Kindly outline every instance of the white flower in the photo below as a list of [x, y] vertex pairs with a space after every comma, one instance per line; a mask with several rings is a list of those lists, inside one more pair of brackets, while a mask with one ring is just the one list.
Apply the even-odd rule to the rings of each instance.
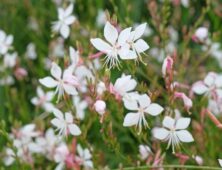
[[60, 97], [64, 95], [64, 91], [65, 92], [70, 95], [75, 95], [77, 94], [76, 87], [78, 85], [78, 81], [76, 77], [72, 74], [73, 70], [73, 67], [68, 67], [64, 72], [62, 77], [62, 71], [60, 67], [55, 63], [52, 63], [51, 72], [51, 74], [55, 79], [49, 76], [38, 80], [43, 85], [49, 88], [55, 88], [56, 86], [56, 90], [55, 93], [58, 93], [58, 99], [59, 101]]
[[1, 30], [0, 31], [0, 56], [2, 53], [2, 55], [6, 54], [11, 47], [13, 41], [13, 37], [12, 35], [8, 35], [8, 37], [5, 32]]
[[4, 55], [4, 62], [3, 60], [4, 64], [4, 67], [8, 68], [12, 68], [16, 65], [17, 53], [16, 52], [11, 54], [8, 53]]
[[146, 27], [146, 23], [142, 23], [144, 24], [139, 25], [135, 30], [130, 33], [130, 37], [127, 39], [127, 43], [129, 44], [131, 49], [127, 55], [126, 59], [135, 59], [139, 57], [139, 58], [142, 62], [142, 59], [140, 53], [144, 53], [148, 48], [149, 50], [149, 46], [142, 38], [141, 40], [141, 36], [144, 34]]
[[208, 29], [205, 27], [199, 27], [195, 32], [195, 36], [198, 40], [202, 42], [207, 39], [208, 35]]
[[52, 119], [51, 122], [56, 128], [57, 126], [57, 130], [59, 130], [59, 135], [68, 135], [70, 133], [75, 136], [77, 136], [81, 134], [81, 132], [79, 128], [76, 124], [73, 123], [73, 117], [71, 113], [66, 111], [65, 116], [64, 115], [61, 111], [55, 108], [54, 107], [53, 112], [56, 118]]
[[193, 92], [199, 95], [205, 94], [205, 95], [209, 96], [209, 97], [214, 95], [216, 94], [218, 89], [222, 87], [222, 76], [220, 76], [217, 74], [213, 72], [209, 72], [203, 81], [199, 81], [193, 84], [192, 89]]
[[159, 115], [163, 110], [163, 109], [160, 105], [155, 103], [151, 103], [151, 101], [148, 95], [144, 94], [142, 95], [138, 95], [138, 100], [133, 101], [135, 102], [128, 103], [124, 103], [126, 108], [130, 110], [135, 111], [129, 113], [125, 116], [123, 126], [127, 127], [130, 126], [134, 126], [134, 125], [138, 126], [139, 130], [139, 134], [141, 132], [142, 128], [142, 124], [146, 127], [148, 127], [148, 124], [145, 118], [145, 115], [148, 114], [155, 116]]
[[148, 158], [148, 157], [152, 152], [149, 146], [145, 145], [139, 145], [139, 150], [141, 159], [144, 160]]
[[101, 9], [99, 9], [97, 14], [96, 21], [96, 22], [99, 27], [104, 26], [107, 20], [106, 17], [105, 11], [104, 11]]
[[16, 156], [14, 152], [11, 148], [6, 148], [5, 154], [7, 155], [3, 158], [3, 161], [6, 166], [10, 166], [9, 165], [13, 164], [13, 163], [15, 160], [15, 156]]
[[135, 88], [137, 84], [137, 83], [133, 78], [132, 80], [131, 75], [128, 75], [122, 74], [122, 76], [116, 80], [115, 84], [113, 84], [115, 85], [110, 87], [110, 91], [115, 94], [118, 99], [118, 95], [120, 97], [126, 97], [128, 93], [135, 89]]
[[82, 148], [78, 143], [77, 147], [77, 151], [79, 156], [81, 160], [81, 165], [82, 165], [87, 168], [87, 167], [89, 168], [93, 168], [93, 162], [91, 160], [92, 156], [89, 150], [87, 149], [82, 149]]
[[102, 100], [97, 100], [94, 104], [94, 105], [96, 112], [97, 112], [101, 115], [103, 115], [105, 112], [106, 107], [106, 103]]
[[55, 162], [59, 163], [58, 164], [55, 169], [56, 170], [61, 170], [63, 169], [65, 165], [65, 161], [68, 155], [69, 155], [69, 151], [67, 145], [64, 143], [62, 143], [62, 144], [58, 146], [55, 150], [54, 157]]
[[105, 65], [109, 65], [109, 69], [116, 66], [118, 67], [120, 63], [118, 56], [122, 59], [130, 59], [127, 55], [129, 51], [129, 46], [126, 42], [127, 38], [128, 40], [131, 32], [131, 27], [125, 29], [118, 34], [118, 32], [116, 28], [108, 22], [106, 22], [106, 24], [104, 28], [104, 36], [108, 43], [103, 40], [99, 38], [95, 38], [90, 40], [94, 47], [98, 50], [106, 54], [105, 60]]
[[52, 26], [53, 31], [58, 32], [62, 35], [64, 39], [68, 38], [69, 34], [70, 34], [70, 30], [69, 25], [70, 25], [77, 19], [72, 15], [73, 9], [73, 4], [70, 4], [66, 9], [58, 8], [58, 21], [54, 22], [53, 23], [53, 28]]
[[33, 43], [29, 43], [26, 50], [26, 55], [28, 58], [33, 60], [37, 58], [36, 49], [35, 44]]
[[81, 120], [83, 120], [85, 116], [85, 110], [88, 106], [88, 103], [84, 100], [81, 101], [79, 96], [74, 96], [73, 98], [73, 102], [75, 106], [76, 112], [76, 117]]
[[40, 106], [48, 112], [51, 112], [54, 107], [52, 103], [51, 102], [54, 96], [54, 92], [50, 92], [44, 93], [44, 92], [41, 87], [37, 87], [37, 97], [33, 97], [31, 100], [32, 104], [36, 106]]
[[153, 130], [153, 134], [156, 139], [168, 141], [168, 149], [172, 144], [173, 154], [175, 151], [175, 147], [179, 147], [180, 142], [193, 142], [194, 140], [191, 134], [186, 130], [185, 129], [189, 126], [191, 119], [189, 118], [179, 118], [176, 122], [176, 120], [168, 116], [166, 116], [163, 121], [163, 123], [162, 123], [164, 128], [154, 128]]

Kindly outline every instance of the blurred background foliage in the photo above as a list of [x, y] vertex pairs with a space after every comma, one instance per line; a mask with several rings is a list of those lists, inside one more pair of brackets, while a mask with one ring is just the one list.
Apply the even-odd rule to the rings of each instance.
[[[222, 0], [190, 0], [190, 4], [188, 8], [179, 5], [175, 5], [169, 0], [163, 0], [163, 2], [152, 0], [75, 0], [74, 13], [79, 21], [72, 26], [71, 38], [65, 41], [66, 49], [69, 45], [76, 47], [79, 43], [83, 50], [83, 55], [86, 59], [89, 54], [94, 52], [89, 41], [90, 37], [98, 36], [102, 37], [103, 31], [103, 27], [99, 28], [96, 24], [96, 19], [99, 9], [103, 10], [107, 10], [109, 14], [118, 20], [118, 24], [122, 27], [130, 26], [136, 23], [147, 22], [153, 33], [152, 35], [147, 37], [146, 40], [151, 47], [164, 48], [169, 39], [168, 28], [170, 26], [174, 27], [178, 32], [179, 39], [177, 45], [177, 60], [175, 66], [176, 74], [175, 79], [180, 82], [191, 84], [195, 81], [203, 78], [208, 71], [222, 72], [217, 61], [210, 57], [201, 58], [206, 55], [200, 50], [200, 46], [191, 41], [191, 37], [196, 28], [200, 26], [208, 26], [213, 41], [222, 42]], [[44, 60], [48, 55], [50, 50], [50, 44], [53, 38], [51, 30], [51, 22], [57, 20], [57, 6], [50, 0], [0, 0], [0, 29], [14, 36], [14, 49], [18, 52], [21, 64], [28, 70], [28, 77], [23, 81], [19, 81], [11, 87], [0, 87], [0, 106], [1, 134], [7, 136], [5, 131], [9, 132], [12, 127], [16, 127], [33, 121], [38, 123], [39, 127], [47, 126], [45, 122], [49, 123], [49, 119], [43, 120], [38, 120], [39, 112], [31, 105], [30, 100], [35, 94], [36, 87], [38, 86], [38, 78], [45, 76], [49, 73], [43, 68]], [[139, 136], [133, 128], [123, 128], [122, 123], [125, 112], [121, 103], [116, 103], [113, 96], [108, 95], [107, 107], [109, 108], [110, 115], [101, 126], [99, 119], [96, 113], [88, 113], [86, 119], [88, 124], [82, 123], [81, 128], [87, 136], [81, 136], [80, 140], [83, 144], [93, 146], [94, 148], [94, 163], [97, 165], [107, 165], [112, 168], [117, 168], [121, 163], [125, 166], [135, 166], [138, 162], [138, 145], [144, 143], [151, 146], [151, 130], [144, 130], [143, 134]], [[147, 56], [144, 60], [148, 65], [139, 64], [135, 67], [134, 62], [126, 62], [121, 71], [115, 70], [110, 71], [112, 82], [124, 72], [130, 74], [141, 83], [137, 88], [141, 92], [150, 92], [153, 99], [165, 106], [169, 105], [161, 76], [161, 63], [151, 56]], [[182, 151], [189, 151], [189, 155], [194, 154], [198, 154], [202, 156], [204, 160], [204, 164], [213, 166], [217, 165], [217, 158], [222, 158], [222, 137], [219, 130], [209, 121], [205, 124], [205, 128], [202, 133], [195, 129], [195, 123], [200, 120], [199, 114], [201, 107], [207, 103], [200, 98], [193, 103], [195, 107], [191, 110], [193, 121], [193, 129], [192, 133], [197, 141], [189, 145]], [[27, 45], [32, 41], [36, 46], [38, 58], [34, 62], [26, 60], [24, 56]], [[166, 157], [165, 164], [178, 164], [178, 160], [171, 154], [171, 150], [166, 150], [168, 157]], [[156, 122], [160, 123], [162, 119], [149, 117], [148, 119], [151, 128]], [[37, 30], [31, 29], [29, 24], [34, 20], [37, 24]], [[0, 137], [0, 146], [3, 148], [7, 140], [4, 138]], [[176, 107], [179, 107], [183, 113], [182, 105], [179, 102]], [[51, 167], [48, 162], [44, 162], [49, 170]], [[17, 169], [21, 165], [16, 165], [11, 169]], [[163, 152], [167, 145], [163, 144]], [[196, 164], [192, 160], [188, 164]], [[83, 36], [84, 31], [89, 32]], [[187, 117], [187, 112], [182, 114]], [[163, 54], [167, 55], [165, 49]], [[65, 7], [69, 3], [64, 3]], [[23, 169], [27, 169], [24, 165]], [[105, 71], [104, 69], [101, 76]]]

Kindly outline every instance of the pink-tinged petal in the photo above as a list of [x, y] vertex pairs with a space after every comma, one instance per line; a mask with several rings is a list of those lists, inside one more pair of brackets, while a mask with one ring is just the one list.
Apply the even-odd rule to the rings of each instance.
[[72, 124], [68, 125], [68, 127], [69, 131], [72, 135], [77, 136], [81, 134], [81, 130], [80, 129], [77, 125], [73, 124]]
[[118, 44], [122, 46], [124, 45], [129, 38], [130, 36], [131, 31], [131, 27], [130, 27], [128, 28], [127, 28], [121, 31], [118, 38]]
[[185, 129], [189, 126], [191, 119], [189, 118], [179, 118], [176, 123], [175, 129], [179, 130], [180, 129]]
[[135, 45], [135, 50], [136, 48], [137, 53], [141, 53], [147, 50], [148, 48], [149, 50], [149, 46], [144, 40], [140, 39], [139, 40], [138, 39], [134, 45]]
[[142, 24], [137, 27], [136, 27], [133, 39], [136, 40], [138, 39], [144, 34], [146, 26], [146, 23], [144, 23]]
[[54, 113], [55, 117], [61, 120], [64, 120], [64, 115], [63, 114], [59, 109], [55, 108], [53, 110], [53, 115]]
[[136, 113], [129, 113], [125, 116], [123, 126], [125, 126], [125, 127], [137, 125], [139, 120], [140, 114]]
[[175, 119], [172, 118], [168, 116], [166, 116], [163, 121], [163, 126], [170, 129], [174, 128], [175, 124]]
[[140, 107], [145, 108], [149, 106], [151, 102], [151, 101], [148, 95], [144, 94], [143, 95], [139, 95], [138, 100]]
[[66, 39], [66, 37], [67, 39], [70, 33], [70, 28], [66, 25], [62, 25], [61, 30], [60, 28], [60, 33], [63, 37], [64, 38]]
[[118, 37], [118, 33], [116, 28], [108, 22], [106, 22], [106, 24], [104, 28], [104, 35], [105, 39], [113, 45], [115, 44]]
[[191, 133], [186, 130], [178, 130], [180, 131], [176, 131], [176, 135], [177, 135], [180, 141], [185, 142], [193, 142], [194, 140], [191, 134], [189, 134]]
[[201, 81], [197, 82], [192, 86], [192, 91], [197, 94], [200, 95], [206, 93], [208, 91], [208, 87]]
[[68, 123], [73, 123], [73, 116], [70, 112], [66, 112], [65, 115], [65, 121]]
[[62, 128], [63, 126], [63, 122], [60, 120], [56, 118], [55, 118], [51, 120], [52, 125], [53, 125], [58, 128]]
[[164, 110], [163, 107], [158, 104], [154, 103], [153, 103], [149, 105], [148, 108], [145, 109], [145, 112], [153, 116], [157, 116], [158, 115]]
[[166, 139], [170, 132], [164, 128], [154, 128], [152, 132], [155, 139], [156, 138], [157, 139], [162, 140]]
[[54, 62], [53, 61], [51, 69], [50, 72], [51, 70], [51, 75], [58, 80], [61, 79], [62, 73], [62, 71], [60, 67]]
[[77, 19], [73, 16], [69, 16], [69, 17], [65, 19], [64, 23], [67, 25], [70, 25]]
[[111, 46], [107, 43], [101, 39], [99, 38], [94, 38], [96, 39], [92, 39], [90, 40], [93, 46], [98, 50], [105, 53], [110, 53], [111, 49]]
[[46, 78], [39, 79], [39, 82], [43, 85], [49, 88], [53, 88], [57, 86], [58, 84], [58, 82], [51, 77], [44, 77]]
[[66, 17], [72, 14], [74, 5], [72, 4], [70, 4], [65, 10], [64, 14], [65, 16]]
[[63, 86], [66, 93], [70, 95], [77, 95], [78, 93], [76, 90], [75, 86], [67, 84], [64, 84]]

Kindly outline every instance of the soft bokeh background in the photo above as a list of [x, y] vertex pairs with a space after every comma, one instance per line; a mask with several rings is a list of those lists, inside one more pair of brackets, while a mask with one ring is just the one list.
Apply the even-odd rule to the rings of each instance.
[[[75, 46], [80, 46], [83, 50], [83, 56], [86, 58], [95, 51], [90, 44], [89, 39], [96, 36], [102, 37], [103, 33], [103, 26], [98, 26], [97, 18], [99, 10], [106, 10], [112, 16], [117, 19], [121, 27], [125, 27], [144, 22], [148, 23], [149, 29], [145, 38], [146, 42], [150, 45], [149, 55], [143, 59], [148, 63], [148, 67], [140, 63], [136, 68], [133, 62], [126, 62], [121, 71], [115, 70], [111, 70], [111, 80], [115, 80], [123, 72], [132, 74], [140, 83], [137, 89], [142, 92], [152, 92], [152, 99], [156, 100], [164, 106], [168, 106], [168, 100], [163, 84], [163, 80], [161, 77], [161, 65], [162, 61], [161, 56], [166, 56], [171, 49], [166, 47], [169, 42], [172, 42], [177, 51], [177, 61], [175, 65], [177, 72], [175, 76], [177, 81], [190, 84], [202, 78], [210, 71], [221, 72], [221, 68], [218, 61], [213, 57], [209, 51], [206, 52], [201, 50], [201, 45], [194, 43], [191, 39], [193, 32], [200, 26], [206, 26], [209, 30], [212, 41], [222, 43], [222, 2], [219, 0], [190, 0], [189, 6], [184, 6], [177, 1], [131, 0], [75, 0], [74, 5], [74, 13], [79, 21], [72, 25], [70, 38], [65, 41], [66, 51], [70, 45]], [[3, 149], [8, 143], [6, 132], [10, 131], [12, 127], [19, 127], [24, 124], [35, 122], [41, 130], [50, 125], [50, 119], [41, 120], [38, 116], [42, 113], [34, 107], [30, 102], [31, 98], [36, 95], [36, 88], [39, 84], [38, 79], [47, 75], [50, 72], [44, 69], [44, 59], [49, 56], [53, 43], [58, 35], [53, 35], [51, 31], [51, 22], [57, 20], [57, 8], [55, 4], [52, 0], [0, 0], [0, 29], [4, 30], [7, 34], [12, 34], [14, 37], [13, 47], [18, 53], [20, 64], [28, 70], [28, 77], [21, 81], [17, 81], [13, 86], [0, 86], [0, 113], [1, 127], [0, 148]], [[80, 137], [80, 142], [88, 146], [93, 146], [93, 159], [96, 167], [108, 165], [111, 168], [117, 168], [120, 163], [126, 166], [133, 166], [137, 164], [138, 156], [138, 148], [139, 144], [143, 143], [151, 145], [151, 130], [147, 129], [146, 132], [139, 136], [134, 129], [127, 128], [123, 128], [122, 123], [125, 111], [121, 103], [116, 103], [113, 96], [107, 96], [108, 100], [107, 105], [111, 114], [105, 121], [102, 126], [99, 122], [99, 118], [95, 116], [91, 116], [92, 112], [88, 111], [85, 122], [80, 125], [85, 134]], [[200, 119], [200, 111], [203, 106], [206, 106], [206, 100], [198, 96], [194, 101], [194, 106], [191, 110], [193, 121], [190, 129], [195, 139], [194, 143], [184, 146], [183, 151], [190, 155], [197, 154], [201, 156], [204, 160], [204, 165], [214, 166], [218, 166], [217, 158], [222, 158], [222, 138], [221, 133], [210, 120], [206, 119], [203, 132], [198, 130]], [[30, 61], [25, 58], [26, 47], [31, 41], [36, 45], [37, 57], [36, 61]], [[178, 160], [172, 155], [171, 150], [167, 150], [166, 155], [165, 164], [178, 164]], [[36, 164], [43, 161], [46, 164], [36, 169], [50, 169], [53, 167], [45, 160], [39, 159]], [[151, 127], [161, 120], [150, 118], [148, 120]], [[182, 105], [178, 102], [176, 107], [180, 109], [183, 115], [188, 115], [183, 110]], [[6, 169], [18, 169], [21, 165], [18, 164]], [[196, 164], [192, 159], [188, 164]], [[2, 163], [0, 163], [0, 169], [4, 169]], [[162, 144], [164, 152], [166, 144]], [[101, 71], [101, 76], [106, 71]], [[64, 7], [69, 3], [63, 3]], [[174, 33], [170, 30], [174, 27]], [[176, 36], [175, 41], [171, 39]]]

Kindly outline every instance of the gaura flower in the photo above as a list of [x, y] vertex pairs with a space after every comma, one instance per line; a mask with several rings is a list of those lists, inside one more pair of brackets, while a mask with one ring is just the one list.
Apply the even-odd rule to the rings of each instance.
[[12, 45], [13, 40], [13, 36], [11, 35], [6, 35], [6, 33], [4, 31], [0, 30], [0, 56], [2, 53], [2, 55], [6, 54], [11, 47]]
[[67, 136], [69, 134], [73, 134], [71, 135], [77, 136], [81, 134], [81, 130], [80, 129], [77, 125], [73, 123], [73, 117], [71, 113], [70, 112], [66, 112], [65, 115], [59, 110], [55, 108], [53, 110], [53, 114], [54, 114], [56, 118], [52, 119], [51, 122], [57, 129], [59, 131], [59, 135], [63, 136]]
[[146, 27], [146, 25], [148, 24], [144, 23], [140, 25], [133, 31], [131, 31], [130, 36], [127, 40], [127, 42], [130, 46], [131, 50], [129, 50], [129, 51], [126, 58], [129, 59], [135, 59], [139, 58], [142, 62], [142, 58], [140, 54], [145, 52], [145, 51], [149, 49], [149, 45], [142, 39], [141, 38], [145, 31]]
[[113, 86], [111, 83], [110, 88], [110, 92], [115, 95], [116, 98], [119, 99], [123, 97], [126, 97], [128, 93], [135, 89], [135, 88], [137, 84], [137, 83], [133, 78], [132, 80], [131, 75], [128, 75], [122, 74], [122, 76], [116, 80], [115, 84]]
[[81, 101], [79, 96], [73, 96], [73, 103], [76, 109], [76, 117], [81, 120], [83, 120], [85, 116], [85, 110], [88, 106], [88, 105], [87, 101], [83, 100], [82, 99]]
[[129, 51], [129, 44], [126, 43], [126, 40], [129, 39], [131, 32], [131, 27], [125, 29], [120, 32], [120, 34], [118, 34], [118, 32], [116, 28], [108, 22], [106, 22], [106, 24], [104, 28], [104, 36], [106, 40], [108, 43], [103, 40], [99, 38], [93, 38], [90, 40], [93, 46], [98, 50], [106, 54], [105, 60], [105, 65], [109, 65], [108, 67], [109, 69], [115, 67], [115, 66], [119, 67], [120, 64], [119, 57], [122, 59], [131, 59], [127, 57], [127, 55]]
[[51, 112], [54, 107], [52, 103], [51, 102], [54, 96], [54, 92], [50, 92], [52, 91], [45, 93], [44, 92], [41, 87], [37, 87], [37, 97], [33, 97], [31, 100], [32, 104], [36, 106], [40, 106], [48, 112]]
[[13, 68], [16, 64], [17, 57], [17, 53], [15, 52], [11, 54], [8, 53], [4, 55], [4, 61], [3, 59], [4, 67], [7, 68]]
[[144, 94], [142, 95], [138, 95], [138, 100], [133, 101], [135, 102], [130, 102], [129, 106], [128, 103], [124, 103], [126, 108], [133, 111], [129, 113], [125, 116], [123, 126], [127, 127], [136, 125], [139, 129], [139, 133], [140, 133], [142, 129], [142, 125], [143, 125], [148, 128], [148, 124], [145, 118], [145, 115], [148, 114], [155, 116], [159, 115], [163, 110], [162, 106], [159, 106], [161, 105], [155, 103], [151, 103], [151, 101], [148, 95]]
[[92, 159], [92, 156], [89, 150], [90, 149], [85, 148], [87, 149], [83, 149], [81, 146], [81, 145], [78, 144], [77, 147], [77, 152], [79, 156], [80, 161], [80, 165], [82, 165], [86, 168], [93, 168], [93, 163], [91, 159]]
[[73, 9], [73, 4], [70, 4], [66, 9], [58, 8], [58, 21], [53, 22], [53, 24], [52, 28], [54, 32], [59, 32], [62, 36], [62, 37], [66, 39], [66, 37], [67, 39], [70, 33], [70, 30], [69, 25], [70, 25], [76, 20], [75, 16], [72, 15]]
[[39, 80], [40, 83], [45, 86], [49, 88], [56, 88], [55, 94], [59, 93], [58, 94], [58, 100], [64, 95], [64, 91], [65, 92], [70, 95], [77, 95], [76, 87], [78, 86], [78, 82], [77, 78], [73, 75], [73, 67], [71, 66], [66, 69], [65, 70], [62, 76], [62, 71], [60, 67], [55, 63], [52, 63], [51, 71], [51, 75], [55, 78], [50, 77], [50, 76], [40, 79]]
[[179, 147], [180, 142], [185, 142], [185, 143], [189, 142], [193, 142], [194, 140], [191, 134], [186, 130], [185, 129], [189, 126], [191, 119], [189, 118], [180, 118], [177, 120], [174, 119], [168, 116], [166, 116], [163, 121], [163, 128], [154, 128], [153, 130], [153, 134], [156, 139], [168, 141], [168, 145], [167, 147], [168, 149], [171, 145], [172, 147], [173, 153], [175, 153], [175, 147]]

